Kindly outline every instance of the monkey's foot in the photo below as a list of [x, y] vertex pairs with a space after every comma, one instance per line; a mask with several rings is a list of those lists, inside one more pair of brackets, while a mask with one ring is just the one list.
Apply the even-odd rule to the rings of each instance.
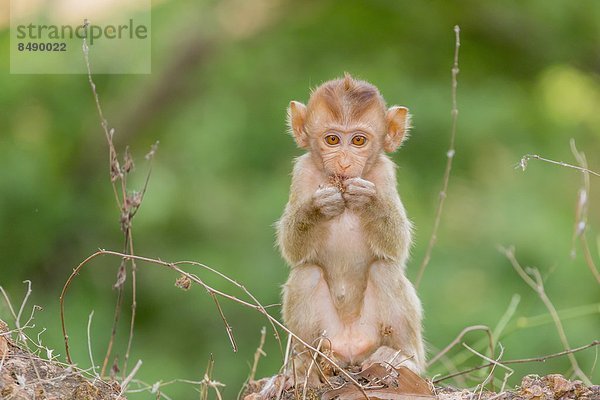
[[361, 363], [361, 370], [364, 370], [374, 364], [381, 363], [386, 365], [390, 365], [396, 368], [401, 367], [405, 367], [418, 374], [422, 371], [420, 369], [415, 361], [413, 356], [408, 356], [401, 350], [397, 350], [387, 346], [381, 346], [371, 355], [367, 359]]
[[288, 381], [287, 377], [283, 374], [279, 374], [267, 379], [262, 388], [259, 392], [248, 395], [244, 397], [244, 400], [267, 400], [273, 397], [277, 397], [284, 391], [290, 388], [292, 386], [288, 386]]
[[312, 374], [307, 378], [300, 377], [296, 380], [293, 374], [279, 374], [267, 379], [262, 388], [258, 393], [251, 394], [245, 397], [244, 400], [268, 400], [272, 398], [278, 398], [280, 394], [291, 389], [295, 386], [302, 389], [306, 383], [306, 388], [314, 388], [322, 385], [322, 384], [317, 374]]

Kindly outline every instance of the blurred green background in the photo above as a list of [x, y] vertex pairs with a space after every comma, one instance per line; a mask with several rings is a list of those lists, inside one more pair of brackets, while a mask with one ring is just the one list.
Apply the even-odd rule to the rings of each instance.
[[[137, 165], [129, 188], [141, 190], [147, 169], [143, 156], [155, 141], [160, 141], [146, 198], [134, 222], [136, 254], [173, 261], [190, 259], [204, 262], [244, 284], [264, 304], [276, 304], [288, 270], [274, 246], [274, 224], [286, 204], [292, 159], [301, 153], [286, 133], [285, 108], [291, 99], [306, 101], [311, 87], [347, 71], [378, 86], [389, 103], [409, 106], [414, 122], [411, 138], [393, 158], [398, 164], [399, 190], [417, 231], [408, 274], [413, 280], [429, 239], [449, 143], [451, 98], [450, 75], [454, 45], [453, 25], [459, 24], [462, 30], [458, 97], [459, 115], [455, 162], [436, 248], [419, 290], [425, 311], [425, 334], [433, 355], [451, 341], [464, 327], [478, 323], [496, 327], [515, 293], [521, 299], [500, 340], [506, 359], [538, 356], [563, 350], [557, 333], [540, 298], [519, 278], [497, 245], [514, 245], [521, 264], [538, 267], [545, 278], [547, 292], [561, 315], [572, 348], [600, 337], [600, 290], [584, 261], [579, 245], [576, 258], [570, 258], [577, 192], [582, 182], [579, 172], [532, 160], [526, 172], [514, 168], [523, 154], [531, 153], [575, 163], [568, 146], [571, 137], [587, 155], [591, 169], [600, 171], [600, 4], [596, 1], [381, 1], [334, 1], [238, 0], [210, 1], [164, 0], [153, 4], [152, 75], [94, 77], [121, 156], [129, 144]], [[0, 61], [0, 281], [18, 306], [28, 278], [34, 283], [31, 303], [42, 305], [32, 335], [45, 326], [42, 342], [64, 355], [57, 302], [63, 284], [74, 267], [98, 248], [121, 250], [119, 215], [108, 178], [107, 149], [86, 76], [10, 75], [7, 56]], [[213, 300], [198, 286], [187, 292], [174, 288], [176, 274], [149, 264], [138, 266], [138, 315], [130, 367], [140, 358], [144, 363], [136, 377], [151, 384], [176, 378], [201, 380], [210, 353], [215, 359], [214, 378], [226, 384], [224, 398], [234, 398], [247, 375], [266, 319], [256, 312], [224, 300], [221, 306], [233, 328], [240, 351], [233, 353]], [[95, 310], [91, 336], [96, 362], [100, 363], [107, 345], [116, 295], [113, 287], [119, 260], [107, 257], [97, 259], [76, 280], [66, 302], [73, 357], [81, 367], [89, 367], [85, 332], [89, 312]], [[592, 178], [587, 236], [596, 264], [600, 264], [598, 235], [600, 224], [598, 178]], [[527, 373], [570, 372], [567, 358], [516, 366], [511, 386]], [[282, 361], [274, 336], [269, 333], [257, 376], [275, 374]], [[122, 360], [127, 337], [130, 295], [127, 291], [115, 354]], [[600, 366], [591, 372], [598, 354], [594, 349], [576, 355], [582, 369], [600, 383]], [[459, 347], [449, 355], [459, 369], [482, 362]], [[173, 398], [197, 397], [193, 387], [177, 383], [163, 390]], [[203, 271], [196, 272], [217, 288], [244, 297], [242, 292]], [[0, 33], [0, 50], [8, 55], [9, 38], [6, 20]], [[465, 341], [484, 351], [483, 333], [470, 333]], [[428, 375], [448, 373], [445, 365], [436, 363]], [[8, 309], [0, 303], [0, 317], [10, 321]], [[146, 392], [129, 398], [154, 398]], [[453, 383], [474, 385], [477, 379]]]

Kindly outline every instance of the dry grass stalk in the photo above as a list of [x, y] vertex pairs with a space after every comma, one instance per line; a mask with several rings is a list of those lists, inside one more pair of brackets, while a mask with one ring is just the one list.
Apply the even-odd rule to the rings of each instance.
[[[561, 321], [556, 309], [546, 293], [544, 287], [542, 278], [538, 270], [532, 268], [529, 271], [533, 278], [522, 268], [515, 257], [513, 248], [501, 249], [519, 275], [538, 295], [548, 310], [555, 324], [555, 326], [565, 351], [570, 351], [571, 349]], [[591, 385], [591, 381], [579, 366], [577, 360], [572, 352], [565, 353], [566, 354], [572, 366], [574, 374], [587, 385]]]
[[483, 389], [489, 381], [491, 385], [491, 390], [494, 391], [493, 378], [494, 371], [496, 366], [506, 369], [508, 372], [505, 376], [503, 381], [503, 385], [500, 391], [503, 391], [505, 384], [508, 379], [515, 371], [508, 367], [498, 361], [502, 358], [504, 352], [504, 348], [500, 345], [500, 353], [495, 360], [480, 353], [473, 349], [465, 343], [462, 345], [471, 352], [491, 364], [490, 372], [489, 373], [484, 380], [480, 385], [480, 393], [479, 397], [480, 399]]
[[574, 255], [575, 251], [575, 241], [578, 237], [581, 243], [585, 262], [596, 280], [600, 285], [600, 273], [594, 262], [586, 236], [586, 231], [588, 227], [588, 216], [590, 185], [589, 169], [587, 167], [587, 160], [585, 154], [577, 150], [575, 142], [572, 138], [570, 144], [571, 150], [581, 168], [582, 174], [582, 186], [579, 191], [576, 207], [576, 218], [573, 236], [572, 254]]
[[[97, 257], [105, 255], [116, 256], [125, 260], [134, 260], [140, 262], [145, 262], [170, 269], [198, 284], [210, 293], [227, 299], [257, 311], [264, 315], [273, 325], [283, 330], [308, 349], [316, 353], [330, 364], [335, 369], [359, 389], [366, 399], [368, 399], [363, 386], [347, 371], [339, 366], [330, 356], [319, 350], [303, 340], [292, 332], [279, 321], [268, 313], [264, 306], [257, 302], [251, 303], [229, 294], [214, 288], [207, 284], [196, 275], [187, 272], [180, 268], [180, 265], [188, 265], [200, 267], [210, 271], [224, 278], [230, 282], [236, 282], [222, 273], [217, 271], [212, 268], [198, 262], [186, 261], [171, 263], [156, 259], [101, 249], [89, 256], [84, 260], [75, 268], [63, 287], [60, 298], [61, 321], [65, 348], [69, 349], [68, 336], [65, 321], [65, 298], [69, 288], [75, 278], [84, 267]], [[249, 292], [242, 286], [238, 284], [247, 293]], [[256, 299], [252, 294], [251, 299]]]
[[91, 328], [94, 311], [92, 311], [89, 315], [88, 319], [87, 330], [87, 335], [88, 353], [90, 360], [91, 367], [94, 375], [98, 377], [100, 377], [97, 372], [96, 370], [96, 366], [94, 361], [93, 356], [91, 341]]
[[[181, 265], [187, 265], [196, 266], [206, 270], [218, 276], [239, 289], [245, 293], [255, 304], [257, 306], [262, 309], [262, 314], [266, 313], [266, 308], [267, 306], [263, 306], [253, 294], [243, 285], [242, 285], [235, 280], [215, 269], [207, 265], [194, 261], [181, 261], [173, 263], [174, 266]], [[282, 357], [285, 357], [283, 347], [279, 333], [276, 326], [273, 321], [269, 320], [269, 324], [271, 325], [273, 332], [275, 338], [278, 344]]]
[[224, 387], [225, 385], [219, 382], [212, 379], [212, 375], [214, 370], [214, 359], [211, 353], [204, 376], [203, 381], [200, 381], [201, 388], [200, 389], [200, 400], [208, 400], [209, 387], [213, 389], [218, 400], [222, 400], [222, 396], [219, 389], [220, 387]]
[[250, 382], [254, 381], [258, 364], [261, 356], [265, 356], [268, 355], [264, 352], [263, 347], [265, 343], [266, 335], [266, 327], [263, 326], [261, 330], [261, 336], [259, 345], [255, 351], [253, 364], [249, 375], [247, 381]]
[[[127, 193], [127, 175], [135, 168], [128, 146], [125, 151], [124, 163], [121, 167], [119, 163], [116, 150], [113, 141], [115, 130], [109, 126], [102, 109], [96, 86], [93, 80], [89, 56], [89, 47], [84, 36], [82, 49], [87, 72], [88, 81], [90, 85], [96, 106], [97, 111], [109, 150], [109, 169], [110, 179], [116, 203], [121, 213], [121, 228], [124, 234], [124, 251], [134, 255], [132, 232], [132, 221], [142, 202], [147, 189], [151, 171], [151, 163], [148, 172], [142, 192]], [[118, 296], [110, 338], [100, 375], [104, 377], [116, 335], [117, 325], [122, 307], [123, 287], [126, 277], [126, 266], [122, 263], [115, 286], [118, 292]], [[127, 370], [127, 365], [130, 355], [134, 332], [137, 303], [137, 278], [135, 261], [130, 259], [132, 279], [132, 297], [130, 327], [123, 367], [123, 380]], [[145, 159], [151, 161], [156, 149], [156, 143]], [[68, 347], [66, 351], [67, 360], [72, 363]], [[84, 29], [88, 29], [89, 21], [84, 20]]]
[[490, 354], [492, 358], [494, 354], [494, 345], [493, 334], [491, 330], [488, 326], [484, 325], [475, 325], [464, 328], [454, 340], [447, 345], [444, 349], [439, 352], [427, 362], [426, 367], [428, 368], [439, 360], [449, 352], [453, 348], [458, 345], [464, 336], [468, 333], [474, 331], [485, 331], [488, 338]]
[[459, 70], [460, 27], [457, 24], [454, 28], [455, 36], [455, 44], [454, 61], [452, 69], [452, 111], [451, 109], [452, 122], [451, 135], [449, 148], [446, 154], [447, 158], [443, 181], [443, 187], [439, 194], [439, 200], [435, 215], [434, 223], [431, 236], [427, 248], [425, 255], [419, 268], [414, 287], [418, 288], [422, 279], [425, 270], [430, 261], [433, 248], [437, 240], [437, 236], [447, 192], [452, 165], [455, 154], [455, 140], [456, 134], [458, 113], [457, 98], [457, 92], [458, 82], [457, 78]]
[[[544, 362], [550, 359], [561, 357], [582, 351], [590, 348], [600, 346], [600, 340], [596, 340], [588, 344], [569, 350], [565, 350], [560, 352], [537, 357], [508, 360], [501, 362], [504, 365], [538, 362]], [[477, 366], [455, 373], [431, 380], [434, 384], [437, 383], [476, 371], [481, 369], [490, 367], [492, 363]]]
[[[308, 385], [308, 378], [310, 375], [315, 364], [318, 364], [316, 358], [317, 360], [317, 358], [316, 354], [311, 354], [311, 361], [305, 375], [303, 385], [303, 393], [302, 400], [306, 400], [307, 389]], [[317, 352], [321, 350], [321, 348], [323, 341], [323, 336], [321, 336], [316, 347]]]
[[583, 167], [577, 166], [567, 163], [561, 161], [557, 161], [550, 159], [545, 158], [535, 154], [525, 154], [518, 163], [516, 167], [521, 168], [524, 172], [527, 168], [529, 160], [537, 160], [564, 167], [575, 169], [584, 172], [600, 177], [600, 173], [593, 171]]
[[[578, 238], [582, 246], [585, 262], [596, 280], [600, 285], [600, 273], [593, 260], [585, 232], [588, 228], [587, 224], [590, 188], [590, 175], [600, 177], [600, 173], [588, 169], [587, 160], [583, 152], [578, 151], [574, 139], [570, 139], [570, 145], [571, 151], [578, 163], [578, 166], [567, 163], [546, 158], [533, 154], [527, 154], [522, 157], [517, 167], [525, 171], [530, 160], [538, 160], [563, 167], [574, 169], [581, 172], [583, 179], [582, 186], [578, 192], [578, 196], [576, 205], [574, 230], [572, 240], [571, 256], [575, 257], [575, 243]], [[600, 238], [599, 240], [598, 249], [600, 254]]]

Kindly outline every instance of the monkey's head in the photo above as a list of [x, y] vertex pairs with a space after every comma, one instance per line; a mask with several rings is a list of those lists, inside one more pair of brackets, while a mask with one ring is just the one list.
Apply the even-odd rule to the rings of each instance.
[[329, 81], [314, 89], [307, 105], [295, 101], [291, 102], [288, 111], [288, 125], [298, 146], [309, 151], [318, 165], [322, 167], [327, 175], [345, 178], [360, 177], [376, 160], [381, 151], [392, 152], [399, 148], [406, 136], [410, 123], [410, 117], [407, 108], [398, 106], [387, 108], [384, 100], [377, 88], [370, 83], [352, 78], [348, 73], [343, 78]]

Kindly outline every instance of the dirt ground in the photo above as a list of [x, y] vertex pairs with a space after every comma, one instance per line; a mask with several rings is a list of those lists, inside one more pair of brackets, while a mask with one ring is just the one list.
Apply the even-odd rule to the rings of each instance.
[[[499, 393], [483, 390], [472, 391], [452, 387], [434, 386], [429, 382], [415, 376], [407, 378], [406, 374], [398, 374], [382, 367], [377, 372], [366, 378], [355, 374], [359, 383], [374, 388], [364, 390], [370, 399], [391, 400], [426, 400], [430, 399], [445, 400], [593, 400], [600, 400], [600, 385], [588, 387], [580, 381], [571, 381], [559, 374], [554, 374], [541, 377], [534, 375], [525, 376], [518, 387]], [[307, 389], [306, 400], [361, 400], [365, 398], [363, 393], [340, 375], [330, 380], [335, 389], [327, 385], [314, 389]], [[277, 382], [271, 378], [266, 378], [249, 384], [245, 393], [244, 400], [265, 400], [258, 393], [267, 385]], [[281, 392], [280, 400], [294, 400], [303, 398], [301, 390], [288, 389]], [[270, 400], [278, 398], [274, 396]]]
[[[435, 386], [403, 367], [396, 369], [378, 364], [363, 371], [347, 371], [355, 380], [368, 389], [363, 392], [342, 375], [332, 377], [327, 385], [317, 388], [308, 388], [305, 398], [309, 400], [362, 400], [366, 393], [370, 399], [391, 400], [556, 400], [600, 400], [600, 386], [596, 385], [588, 387], [579, 381], [571, 381], [558, 374], [549, 375], [542, 377], [531, 375], [525, 376], [517, 388], [498, 393], [487, 391], [473, 391], [448, 387]], [[0, 326], [0, 399], [29, 400], [125, 400], [119, 383], [95, 379], [68, 365], [43, 359], [15, 345], [8, 337], [6, 326]], [[266, 384], [278, 390], [284, 381], [281, 376], [249, 382], [242, 398], [246, 400], [264, 400], [264, 396], [258, 394]], [[282, 390], [279, 399], [284, 400], [303, 399], [301, 389]]]
[[[87, 378], [76, 369], [54, 361], [45, 360], [17, 346], [5, 335], [0, 337], [0, 399], [29, 400], [125, 400], [124, 396], [120, 396], [121, 388], [117, 382], [108, 382], [98, 379]], [[2, 332], [2, 326], [0, 326], [0, 335]]]

